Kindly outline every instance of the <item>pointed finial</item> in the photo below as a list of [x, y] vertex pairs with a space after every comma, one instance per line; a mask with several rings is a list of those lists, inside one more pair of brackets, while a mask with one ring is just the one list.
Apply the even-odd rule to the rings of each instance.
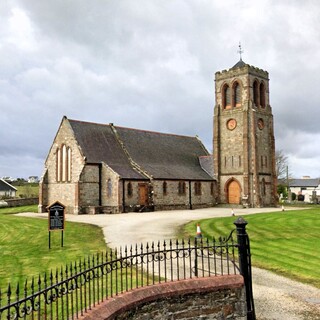
[[238, 52], [240, 55], [240, 61], [242, 61], [242, 54], [244, 51], [242, 49], [241, 42], [239, 42], [239, 47], [238, 45], [239, 49]]

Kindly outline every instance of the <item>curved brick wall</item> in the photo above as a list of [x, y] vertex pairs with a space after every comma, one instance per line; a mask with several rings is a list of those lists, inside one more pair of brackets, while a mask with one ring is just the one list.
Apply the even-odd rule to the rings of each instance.
[[238, 275], [223, 276], [204, 278], [197, 278], [173, 282], [163, 283], [151, 286], [140, 288], [124, 293], [112, 298], [97, 306], [80, 318], [83, 320], [100, 320], [115, 319], [120, 320], [128, 319], [145, 320], [150, 319], [154, 320], [173, 319], [189, 320], [194, 319], [246, 319], [246, 309], [244, 284], [242, 276]]

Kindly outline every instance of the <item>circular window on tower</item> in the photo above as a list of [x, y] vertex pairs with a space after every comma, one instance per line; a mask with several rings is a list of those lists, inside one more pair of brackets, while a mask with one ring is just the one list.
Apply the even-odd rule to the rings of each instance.
[[227, 128], [230, 130], [234, 130], [236, 128], [237, 124], [236, 120], [234, 119], [229, 119], [227, 122]]

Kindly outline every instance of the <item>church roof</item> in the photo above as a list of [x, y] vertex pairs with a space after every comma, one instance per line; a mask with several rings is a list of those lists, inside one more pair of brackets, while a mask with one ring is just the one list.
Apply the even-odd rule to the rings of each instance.
[[145, 179], [146, 177], [133, 169], [121, 146], [111, 129], [111, 125], [92, 123], [72, 120], [68, 120], [74, 132], [77, 141], [86, 159], [87, 163], [99, 163], [104, 162], [108, 165], [123, 178], [134, 179]]
[[203, 156], [199, 157], [200, 164], [203, 170], [205, 170], [212, 178], [214, 175], [213, 158], [213, 156], [211, 155], [207, 156]]
[[[141, 179], [150, 176], [156, 179], [212, 180], [212, 178], [207, 172], [203, 170], [200, 164], [199, 157], [208, 156], [208, 152], [198, 138], [194, 137], [185, 136], [161, 133], [128, 128], [114, 126], [111, 124], [100, 124], [69, 120], [79, 144], [84, 154], [87, 158], [87, 162], [97, 163], [104, 162], [108, 165], [123, 178], [134, 179]], [[138, 173], [136, 167], [140, 169]]]

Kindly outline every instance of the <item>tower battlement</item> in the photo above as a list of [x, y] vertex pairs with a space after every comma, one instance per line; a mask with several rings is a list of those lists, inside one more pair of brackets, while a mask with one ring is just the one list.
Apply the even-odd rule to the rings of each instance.
[[266, 71], [260, 68], [247, 64], [242, 61], [241, 62], [243, 63], [238, 63], [234, 66], [231, 68], [216, 72], [215, 75], [216, 80], [219, 80], [229, 78], [233, 76], [237, 76], [243, 74], [249, 74], [255, 76], [260, 77], [264, 79], [269, 80], [269, 73]]

